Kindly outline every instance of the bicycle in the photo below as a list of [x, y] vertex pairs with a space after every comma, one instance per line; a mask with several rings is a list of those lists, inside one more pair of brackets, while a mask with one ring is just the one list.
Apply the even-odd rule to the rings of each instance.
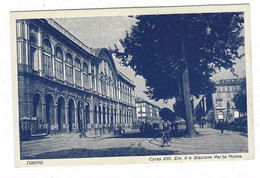
[[168, 147], [169, 146], [171, 145], [171, 140], [170, 131], [165, 131], [167, 132], [162, 132], [163, 136], [162, 134], [161, 141], [161, 147], [163, 148], [166, 143]]

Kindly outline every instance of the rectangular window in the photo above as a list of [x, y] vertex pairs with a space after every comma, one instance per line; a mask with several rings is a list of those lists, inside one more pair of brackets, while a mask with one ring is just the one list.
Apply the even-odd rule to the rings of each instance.
[[63, 67], [62, 62], [55, 60], [55, 75], [57, 79], [62, 80], [63, 80]]
[[43, 59], [44, 65], [45, 74], [48, 76], [52, 76], [52, 61], [51, 57], [47, 55], [43, 55]]
[[84, 88], [88, 88], [86, 89], [90, 88], [88, 86], [88, 75], [85, 73], [83, 73], [83, 84]]
[[81, 72], [75, 69], [75, 81], [76, 85], [81, 86]]
[[217, 107], [222, 107], [222, 101], [221, 100], [217, 100]]
[[66, 79], [68, 83], [73, 84], [73, 74], [72, 67], [67, 65], [66, 66]]

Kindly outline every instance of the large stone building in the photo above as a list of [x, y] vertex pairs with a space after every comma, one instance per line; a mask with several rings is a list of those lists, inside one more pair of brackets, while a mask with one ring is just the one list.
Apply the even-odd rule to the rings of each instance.
[[135, 113], [135, 100], [134, 95], [135, 86], [129, 79], [117, 70], [113, 58], [107, 49], [92, 49], [87, 46], [52, 19], [28, 19], [24, 20], [17, 20], [16, 26], [17, 32], [17, 53], [18, 75], [19, 109], [19, 116], [20, 120], [27, 118], [45, 123], [41, 126], [47, 127], [48, 133], [67, 132], [74, 132], [83, 129], [93, 130], [93, 128], [105, 128], [119, 124], [123, 126], [131, 126]]
[[139, 97], [136, 97], [135, 101], [136, 105], [136, 109], [137, 119], [139, 121], [153, 121], [160, 120], [161, 118], [159, 115], [159, 110], [160, 112], [161, 108], [143, 99]]
[[218, 122], [220, 121], [218, 120], [222, 120], [226, 122], [233, 122], [235, 119], [240, 117], [240, 113], [238, 109], [235, 106], [235, 105], [232, 100], [237, 92], [240, 90], [240, 84], [241, 84], [243, 80], [242, 78], [237, 78], [239, 79], [230, 79], [220, 80], [215, 82], [216, 88], [216, 92], [212, 94], [213, 107], [215, 116], [215, 121]]

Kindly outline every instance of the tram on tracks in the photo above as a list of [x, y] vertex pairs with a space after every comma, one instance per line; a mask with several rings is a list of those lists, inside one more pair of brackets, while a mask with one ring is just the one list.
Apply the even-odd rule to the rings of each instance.
[[20, 131], [20, 140], [28, 140], [40, 138], [43, 138], [48, 135], [48, 124], [39, 119], [38, 119], [35, 117], [25, 117], [20, 119], [19, 127]]

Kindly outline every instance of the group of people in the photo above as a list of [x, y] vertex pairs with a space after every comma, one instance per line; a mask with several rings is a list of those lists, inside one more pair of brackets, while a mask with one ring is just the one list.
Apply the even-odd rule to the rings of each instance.
[[[142, 122], [139, 129], [142, 134], [146, 135], [150, 135], [154, 134], [155, 129], [156, 130], [159, 130], [160, 128], [159, 124], [154, 122], [152, 124], [146, 121], [145, 121], [143, 122]], [[177, 131], [178, 127], [178, 124], [175, 122], [170, 122], [169, 120], [162, 122], [162, 130], [165, 131]]]

